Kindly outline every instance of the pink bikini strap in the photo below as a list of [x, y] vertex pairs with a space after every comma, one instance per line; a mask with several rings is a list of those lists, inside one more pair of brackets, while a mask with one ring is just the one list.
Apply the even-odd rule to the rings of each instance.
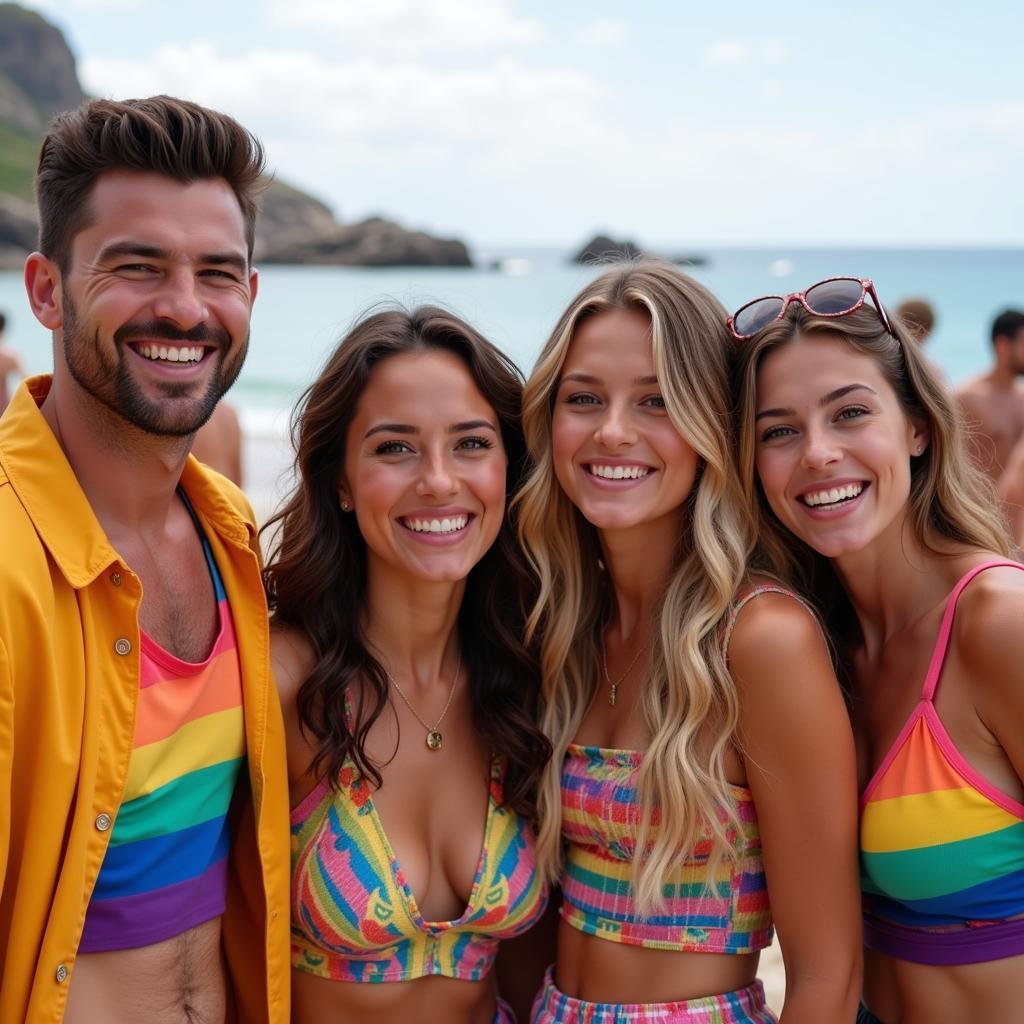
[[983, 571], [997, 567], [1010, 567], [1024, 569], [1020, 563], [1007, 560], [994, 560], [974, 567], [962, 576], [950, 594], [942, 619], [939, 633], [922, 690], [922, 699], [929, 702], [933, 700], [944, 662], [949, 642], [956, 607], [959, 597], [968, 584]]

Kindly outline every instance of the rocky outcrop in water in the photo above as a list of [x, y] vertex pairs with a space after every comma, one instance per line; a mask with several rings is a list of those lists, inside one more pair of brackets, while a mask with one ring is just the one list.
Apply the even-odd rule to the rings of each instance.
[[411, 231], [385, 218], [373, 217], [353, 224], [334, 224], [311, 231], [290, 229], [265, 241], [259, 259], [262, 263], [322, 264], [381, 267], [396, 266], [446, 266], [467, 267], [473, 264], [466, 245], [459, 240], [438, 238], [423, 232]]
[[643, 251], [633, 242], [629, 240], [617, 241], [604, 234], [598, 234], [591, 239], [576, 253], [571, 258], [571, 262], [586, 265], [608, 263], [617, 261], [637, 259], [644, 255]]

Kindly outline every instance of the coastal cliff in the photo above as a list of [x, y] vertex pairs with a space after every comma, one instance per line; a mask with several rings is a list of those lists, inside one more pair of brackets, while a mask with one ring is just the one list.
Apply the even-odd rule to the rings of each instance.
[[[0, 3], [0, 269], [19, 269], [27, 253], [37, 245], [37, 219], [32, 194], [32, 182], [41, 138], [49, 121], [57, 112], [78, 106], [87, 97], [79, 82], [75, 59], [61, 31], [37, 13], [11, 3]], [[257, 225], [255, 259], [262, 263], [337, 264], [359, 266], [470, 266], [472, 261], [465, 243], [406, 229], [395, 222], [376, 216], [353, 224], [340, 223], [327, 204], [276, 178], [261, 196], [261, 215]]]

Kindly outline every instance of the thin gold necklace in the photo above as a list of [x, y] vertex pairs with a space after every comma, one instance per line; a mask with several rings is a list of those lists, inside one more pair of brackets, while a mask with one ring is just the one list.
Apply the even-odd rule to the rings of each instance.
[[624, 672], [613, 682], [610, 677], [608, 670], [606, 652], [606, 645], [602, 643], [601, 653], [602, 666], [605, 680], [609, 687], [609, 693], [608, 702], [610, 707], [615, 707], [617, 703], [617, 691], [619, 686], [629, 674], [637, 662], [642, 653], [646, 652], [647, 644], [645, 644], [638, 649]]
[[429, 725], [418, 713], [400, 686], [390, 673], [385, 672], [389, 681], [394, 687], [403, 701], [415, 718], [426, 731], [426, 737], [425, 742], [428, 749], [433, 752], [441, 749], [443, 742], [443, 737], [439, 727], [450, 707], [456, 690], [461, 670], [462, 657], [460, 653], [454, 677], [448, 697], [439, 717], [433, 726]]

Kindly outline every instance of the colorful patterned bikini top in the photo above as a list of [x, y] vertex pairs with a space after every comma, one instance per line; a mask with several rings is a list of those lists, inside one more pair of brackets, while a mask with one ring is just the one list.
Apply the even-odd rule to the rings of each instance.
[[948, 600], [920, 700], [861, 798], [861, 863], [865, 940], [869, 948], [912, 962], [943, 965], [982, 962], [1024, 953], [1024, 805], [1000, 791], [969, 764], [954, 744], [937, 715], [933, 701], [947, 651], [957, 601], [964, 588], [978, 573], [998, 565], [1024, 569], [1019, 563], [998, 561], [977, 566], [960, 579]]
[[[570, 744], [562, 767], [562, 834], [567, 844], [561, 915], [567, 923], [587, 934], [624, 944], [677, 951], [740, 954], [754, 952], [770, 945], [773, 933], [757, 817], [749, 788], [730, 786], [730, 798], [742, 829], [729, 828], [729, 841], [736, 858], [722, 857], [712, 875], [710, 830], [665, 878], [662, 903], [648, 916], [639, 915], [632, 892], [631, 877], [641, 812], [638, 777], [643, 752]], [[723, 640], [726, 650], [737, 615], [747, 602], [762, 593], [794, 594], [773, 584], [753, 588], [734, 603]], [[651, 840], [656, 836], [660, 818], [655, 807]], [[723, 823], [729, 816], [722, 810]]]
[[492, 766], [483, 843], [468, 903], [461, 918], [434, 923], [424, 920], [374, 808], [369, 786], [349, 761], [342, 770], [337, 792], [323, 781], [292, 812], [292, 966], [300, 971], [339, 981], [391, 982], [437, 975], [465, 980], [479, 980], [489, 972], [500, 940], [520, 934], [535, 922], [546, 906], [547, 892], [536, 869], [534, 840], [530, 825], [502, 802], [500, 761]]
[[123, 796], [91, 898], [79, 947], [82, 953], [141, 947], [164, 940], [225, 913], [230, 830], [227, 813], [245, 755], [241, 678], [234, 627], [226, 595], [212, 552], [183, 491], [179, 491], [199, 531], [217, 602], [220, 630], [211, 652], [201, 664], [181, 661], [141, 631], [139, 692], [132, 752]]

